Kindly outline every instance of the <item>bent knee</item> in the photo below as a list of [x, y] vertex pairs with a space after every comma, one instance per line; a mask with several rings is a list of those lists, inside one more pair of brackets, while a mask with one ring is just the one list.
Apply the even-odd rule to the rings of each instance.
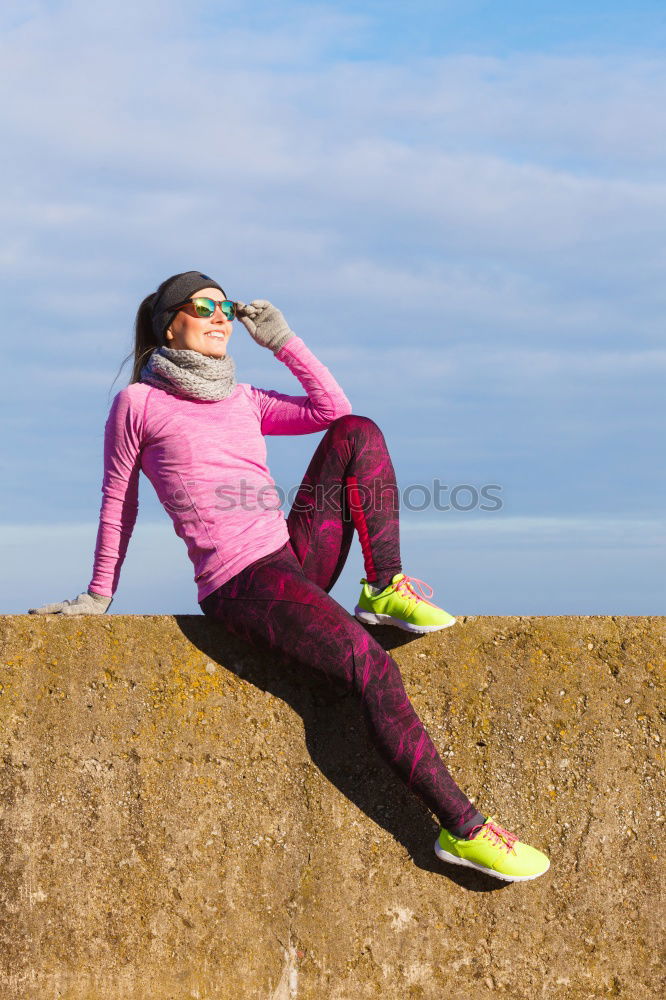
[[336, 432], [349, 433], [360, 431], [366, 433], [381, 433], [381, 430], [375, 421], [368, 417], [360, 414], [350, 413], [337, 418], [329, 425], [329, 430], [335, 430]]

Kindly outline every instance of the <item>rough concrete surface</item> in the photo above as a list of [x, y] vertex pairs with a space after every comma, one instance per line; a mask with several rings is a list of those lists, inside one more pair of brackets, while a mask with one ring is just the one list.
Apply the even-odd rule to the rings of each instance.
[[434, 854], [437, 821], [385, 764], [370, 741], [353, 695], [245, 645], [203, 617], [100, 616], [84, 618], [1, 616], [0, 709], [2, 720], [0, 923], [0, 997], [5, 1000], [342, 1000], [423, 998], [659, 998], [663, 997], [664, 843], [663, 679], [666, 655], [666, 617], [467, 617], [449, 630], [418, 638], [385, 627], [372, 633], [399, 662], [408, 694], [456, 778], [481, 809], [551, 856], [551, 870], [535, 882], [507, 884], [441, 863]]

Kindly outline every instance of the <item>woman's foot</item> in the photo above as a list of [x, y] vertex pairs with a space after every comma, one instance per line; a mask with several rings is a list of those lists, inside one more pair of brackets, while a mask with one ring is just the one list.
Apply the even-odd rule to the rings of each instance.
[[[456, 618], [429, 601], [415, 590], [413, 584], [429, 585], [416, 578], [410, 577], [403, 573], [396, 573], [386, 588], [378, 593], [374, 593], [374, 589], [364, 577], [360, 582], [364, 585], [354, 613], [357, 619], [367, 624], [387, 624], [415, 633], [426, 633], [442, 629], [455, 624]], [[429, 592], [432, 597], [432, 587]]]
[[532, 847], [519, 841], [516, 836], [498, 825], [492, 817], [488, 817], [483, 825], [475, 828], [471, 833], [471, 839], [455, 837], [443, 827], [435, 844], [435, 852], [440, 859], [452, 863], [472, 868], [505, 881], [522, 881], [534, 879], [545, 873], [550, 868], [550, 861], [543, 853]]

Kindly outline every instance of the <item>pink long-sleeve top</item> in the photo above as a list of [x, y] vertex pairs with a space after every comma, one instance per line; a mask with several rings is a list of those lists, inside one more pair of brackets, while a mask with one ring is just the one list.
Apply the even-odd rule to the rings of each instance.
[[102, 500], [90, 591], [113, 597], [138, 511], [139, 470], [143, 470], [171, 518], [177, 535], [186, 542], [200, 601], [255, 560], [280, 549], [289, 539], [286, 521], [268, 465], [264, 435], [313, 433], [327, 428], [336, 418], [351, 412], [351, 404], [329, 370], [314, 355], [299, 336], [292, 337], [275, 355], [298, 379], [308, 395], [292, 396], [239, 382], [229, 397], [214, 402], [187, 400], [143, 383], [132, 383], [114, 397], [105, 428]]

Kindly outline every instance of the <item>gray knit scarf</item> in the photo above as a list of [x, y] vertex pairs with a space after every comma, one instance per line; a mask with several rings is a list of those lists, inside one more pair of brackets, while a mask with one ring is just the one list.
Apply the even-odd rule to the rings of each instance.
[[140, 372], [140, 381], [154, 386], [179, 397], [193, 400], [216, 401], [229, 397], [236, 387], [235, 364], [229, 354], [216, 359], [192, 350], [179, 350], [162, 346], [154, 350]]

